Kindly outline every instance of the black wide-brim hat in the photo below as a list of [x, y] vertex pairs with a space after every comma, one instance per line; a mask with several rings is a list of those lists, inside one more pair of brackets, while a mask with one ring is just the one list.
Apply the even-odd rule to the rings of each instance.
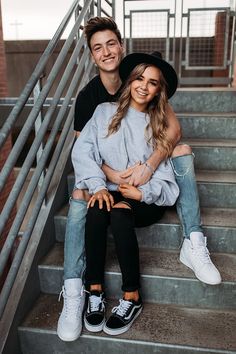
[[126, 56], [121, 62], [119, 68], [119, 72], [121, 80], [125, 81], [136, 66], [143, 63], [147, 64], [151, 64], [155, 66], [161, 70], [164, 77], [167, 83], [167, 95], [169, 99], [175, 92], [177, 88], [178, 82], [177, 74], [174, 69], [169, 63], [162, 59], [161, 53], [156, 51], [151, 54], [143, 53], [133, 53]]

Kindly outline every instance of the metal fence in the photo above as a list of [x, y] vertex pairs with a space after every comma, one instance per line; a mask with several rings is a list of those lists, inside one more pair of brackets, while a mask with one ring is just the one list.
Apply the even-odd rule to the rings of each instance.
[[235, 21], [236, 1], [222, 0], [215, 3], [209, 0], [201, 1], [181, 0], [168, 0], [164, 1], [160, 0], [150, 1], [152, 0], [140, 1], [124, 0], [123, 4], [125, 16], [124, 25], [124, 34], [126, 45], [128, 52], [136, 52], [140, 51], [151, 52], [155, 50], [159, 50], [167, 61], [173, 65], [178, 73], [180, 86], [194, 86], [198, 85], [205, 86], [219, 85], [230, 86], [232, 82], [235, 54], [236, 41], [235, 34]]

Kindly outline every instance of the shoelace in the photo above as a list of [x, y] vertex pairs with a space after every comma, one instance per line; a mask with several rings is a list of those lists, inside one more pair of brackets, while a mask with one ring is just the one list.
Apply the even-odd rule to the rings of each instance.
[[204, 264], [211, 263], [210, 254], [208, 249], [206, 245], [206, 241], [205, 240], [205, 244], [201, 244], [194, 247], [193, 250], [194, 252]]
[[84, 290], [82, 288], [81, 293], [78, 297], [78, 295], [74, 296], [69, 296], [66, 294], [64, 286], [63, 285], [62, 290], [59, 295], [58, 301], [60, 301], [62, 295], [64, 299], [65, 313], [66, 318], [68, 318], [75, 317], [79, 311], [80, 310], [81, 302], [81, 298]]
[[112, 313], [115, 313], [120, 316], [123, 317], [126, 313], [132, 304], [132, 302], [122, 299], [119, 300], [120, 304], [112, 309]]
[[[93, 312], [100, 311], [100, 305], [102, 306], [102, 310], [104, 309], [105, 305], [104, 306], [105, 299], [102, 298], [102, 293], [100, 296], [92, 295], [89, 296], [89, 303], [90, 311]], [[85, 291], [89, 293], [91, 292]]]

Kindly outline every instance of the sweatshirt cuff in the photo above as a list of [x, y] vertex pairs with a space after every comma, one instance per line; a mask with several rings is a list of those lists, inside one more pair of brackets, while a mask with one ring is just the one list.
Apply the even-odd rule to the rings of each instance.
[[92, 192], [91, 190], [92, 193], [90, 194], [95, 194], [95, 193], [100, 191], [101, 190], [105, 190], [103, 189], [108, 190], [107, 187], [103, 186], [100, 186], [96, 187]]

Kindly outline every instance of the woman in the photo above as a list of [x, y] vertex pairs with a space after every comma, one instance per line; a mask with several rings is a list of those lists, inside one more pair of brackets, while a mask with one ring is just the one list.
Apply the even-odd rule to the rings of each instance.
[[[74, 146], [72, 153], [72, 159], [75, 171], [76, 188], [87, 190], [90, 196], [88, 207], [85, 236], [86, 256], [86, 285], [89, 293], [88, 304], [84, 317], [85, 327], [90, 331], [95, 332], [103, 330], [106, 334], [115, 335], [120, 334], [128, 330], [141, 311], [143, 306], [141, 297], [139, 293], [140, 284], [139, 261], [139, 250], [134, 227], [146, 226], [158, 221], [162, 216], [165, 210], [165, 206], [174, 204], [178, 196], [179, 191], [168, 158], [172, 150], [171, 143], [166, 137], [167, 120], [165, 115], [168, 98], [173, 95], [177, 87], [177, 77], [173, 68], [161, 58], [160, 53], [156, 52], [151, 55], [140, 53], [136, 53], [126, 56], [120, 64], [120, 75], [125, 84], [118, 103], [105, 103], [98, 106], [93, 116], [82, 131]], [[107, 180], [101, 168], [104, 163], [115, 170], [123, 170], [138, 162], [145, 163], [155, 148], [162, 148], [166, 153], [167, 159], [153, 173], [151, 180], [147, 183], [137, 188], [128, 184], [116, 185]], [[105, 321], [104, 270], [105, 263], [107, 228], [110, 224], [115, 241], [116, 251], [122, 274], [122, 289], [124, 294], [117, 307], [113, 308], [111, 316]], [[151, 169], [147, 162], [143, 167]]]

